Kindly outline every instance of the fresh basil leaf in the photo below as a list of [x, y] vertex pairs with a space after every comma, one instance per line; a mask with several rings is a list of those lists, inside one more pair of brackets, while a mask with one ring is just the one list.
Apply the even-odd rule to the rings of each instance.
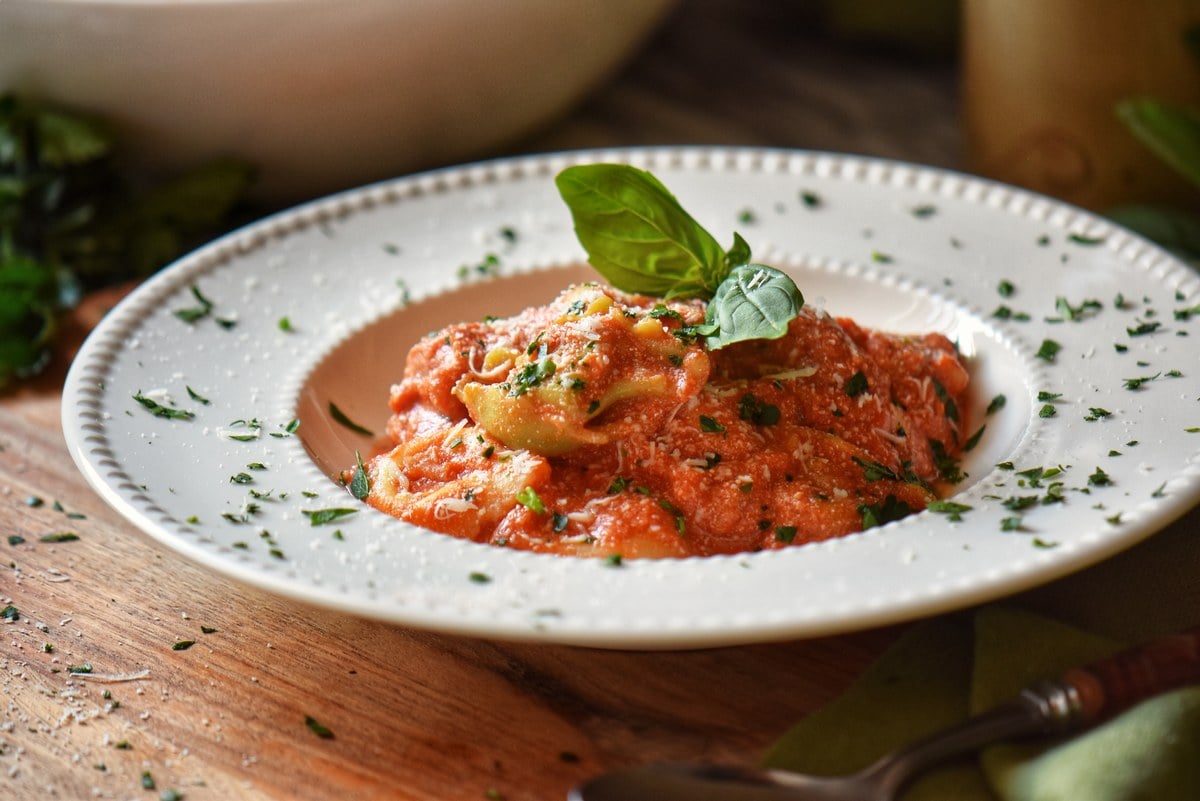
[[715, 350], [737, 342], [752, 339], [778, 339], [787, 332], [788, 325], [799, 313], [804, 301], [800, 291], [790, 277], [776, 269], [757, 263], [737, 266], [718, 287], [707, 308], [706, 324], [717, 327], [715, 332], [707, 336], [706, 343], [709, 348]]
[[726, 255], [726, 261], [727, 267], [730, 271], [735, 267], [749, 263], [752, 257], [751, 250], [748, 244], [739, 234], [735, 232], [733, 243]]
[[651, 173], [622, 164], [594, 164], [572, 166], [557, 174], [556, 184], [573, 217], [576, 233], [593, 266], [614, 288], [667, 298], [712, 295], [727, 272], [726, 254], [717, 241], [684, 210], [672, 194]]
[[1200, 187], [1200, 111], [1147, 98], [1122, 101], [1117, 107], [1118, 116], [1137, 138], [1166, 163], [1196, 185]]

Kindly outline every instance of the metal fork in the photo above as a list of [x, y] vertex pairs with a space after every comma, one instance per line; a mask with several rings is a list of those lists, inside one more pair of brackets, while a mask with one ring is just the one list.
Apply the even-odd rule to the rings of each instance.
[[569, 801], [892, 801], [911, 780], [933, 766], [974, 752], [991, 743], [1037, 736], [1064, 735], [1086, 729], [1154, 695], [1200, 681], [1200, 626], [1186, 632], [1147, 643], [1085, 667], [1070, 669], [1056, 679], [1042, 681], [1026, 689], [1010, 702], [886, 755], [859, 773], [837, 777], [816, 777], [778, 770], [695, 764], [657, 764], [620, 770], [597, 777], [570, 791]]

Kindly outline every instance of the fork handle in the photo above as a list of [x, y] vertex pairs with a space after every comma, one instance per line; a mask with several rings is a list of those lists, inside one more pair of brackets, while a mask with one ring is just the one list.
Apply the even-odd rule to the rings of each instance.
[[1200, 626], [1186, 631], [1139, 645], [1084, 667], [1068, 669], [1059, 680], [1076, 698], [1078, 722], [1089, 725], [1111, 717], [1157, 694], [1200, 681]]

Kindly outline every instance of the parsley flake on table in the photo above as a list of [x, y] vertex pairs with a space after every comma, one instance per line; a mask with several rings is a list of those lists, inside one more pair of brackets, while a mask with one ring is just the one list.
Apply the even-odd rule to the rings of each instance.
[[328, 728], [322, 724], [310, 715], [305, 715], [305, 724], [310, 731], [317, 736], [323, 739], [334, 739], [334, 733]]
[[38, 541], [49, 543], [62, 543], [80, 540], [79, 535], [74, 532], [64, 531], [40, 536]]

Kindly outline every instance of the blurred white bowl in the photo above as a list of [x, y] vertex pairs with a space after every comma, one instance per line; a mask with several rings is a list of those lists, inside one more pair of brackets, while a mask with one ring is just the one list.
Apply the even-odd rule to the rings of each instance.
[[430, 166], [482, 155], [560, 113], [615, 70], [663, 18], [672, 0], [20, 0], [0, 0], [0, 88], [100, 115], [115, 128], [131, 164], [156, 172], [182, 168], [216, 156], [236, 155], [259, 170], [258, 196], [274, 200], [296, 200]]

